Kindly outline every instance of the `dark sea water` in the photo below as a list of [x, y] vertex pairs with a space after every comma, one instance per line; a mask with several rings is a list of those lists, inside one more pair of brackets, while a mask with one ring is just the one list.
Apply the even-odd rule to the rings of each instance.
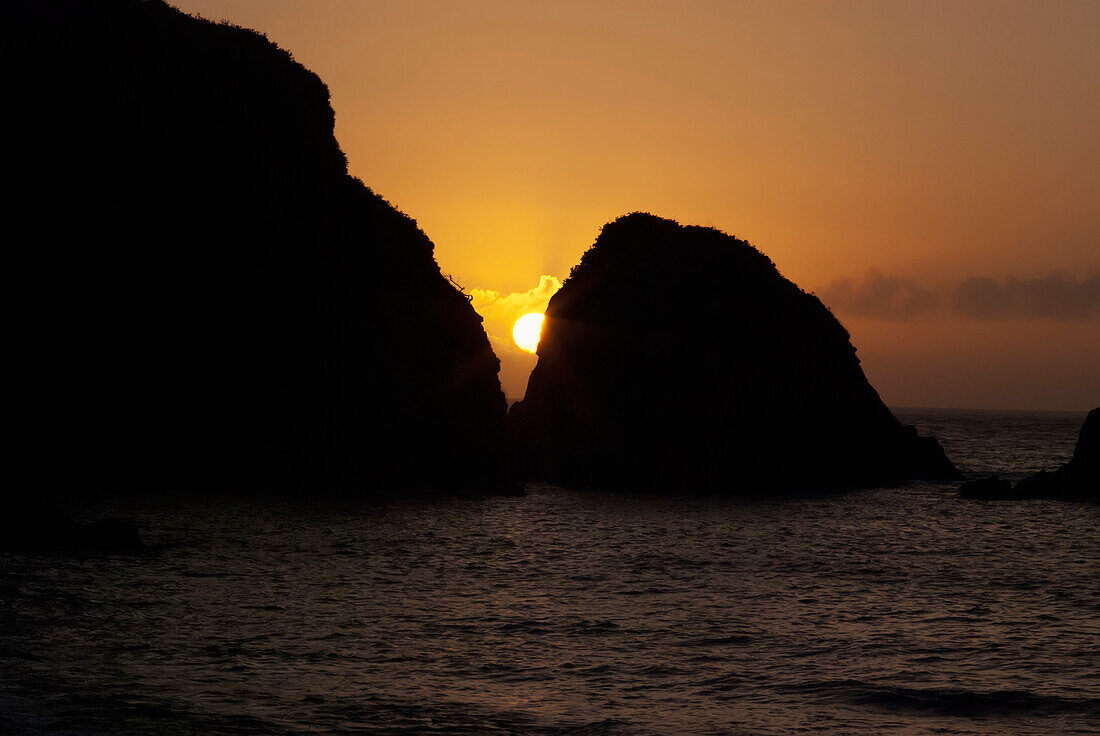
[[[958, 499], [951, 483], [762, 502], [674, 499], [618, 493], [582, 494], [534, 486], [526, 498], [389, 503], [127, 498], [69, 503], [73, 511], [122, 513], [136, 520], [150, 546], [139, 554], [0, 555], [0, 733], [7, 734], [1060, 734], [1100, 732], [1100, 506], [1044, 501], [993, 503]], [[1014, 478], [1068, 460], [1084, 414], [899, 410], [900, 417], [941, 438], [949, 454], [969, 476], [1001, 469]]]

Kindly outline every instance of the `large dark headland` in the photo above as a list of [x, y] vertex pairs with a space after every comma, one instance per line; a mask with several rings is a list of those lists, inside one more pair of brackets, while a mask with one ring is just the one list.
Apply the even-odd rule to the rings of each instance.
[[410, 219], [350, 175], [335, 139], [328, 90], [318, 78], [256, 32], [193, 18], [157, 1], [35, 0], [4, 5], [4, 24], [14, 181], [18, 188], [11, 230], [23, 233], [10, 264], [22, 308], [14, 346], [21, 456], [37, 486], [143, 490], [355, 487], [502, 488], [505, 401], [496, 376], [498, 365], [474, 309], [434, 263], [432, 242]]

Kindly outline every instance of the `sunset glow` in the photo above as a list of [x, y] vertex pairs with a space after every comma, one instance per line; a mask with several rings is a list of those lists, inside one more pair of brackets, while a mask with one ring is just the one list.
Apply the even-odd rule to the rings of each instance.
[[[434, 3], [424, 1], [328, 3], [324, 13], [308, 2], [181, 0], [182, 10], [258, 29], [323, 79], [331, 92], [336, 135], [353, 175], [412, 217], [432, 240], [440, 267], [472, 290], [498, 295], [486, 317], [506, 396], [522, 396], [533, 361], [508, 338], [516, 314], [503, 315], [545, 275], [563, 282], [605, 223], [634, 210], [715, 228], [745, 239], [772, 259], [785, 277], [819, 296], [849, 331], [865, 370], [888, 405], [993, 408], [1083, 409], [1094, 405], [1100, 364], [1099, 211], [1096, 205], [1100, 118], [1100, 3], [1077, 2], [906, 3], [731, 2], [575, 3], [504, 2]], [[1067, 288], [1048, 289], [1060, 276]]]

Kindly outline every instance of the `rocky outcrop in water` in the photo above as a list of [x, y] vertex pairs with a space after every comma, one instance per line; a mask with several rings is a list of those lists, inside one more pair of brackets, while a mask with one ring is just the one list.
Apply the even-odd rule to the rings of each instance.
[[21, 436], [13, 449], [40, 488], [288, 488], [501, 487], [506, 404], [497, 379], [498, 362], [469, 300], [440, 273], [430, 240], [415, 223], [349, 174], [333, 133], [334, 115], [324, 83], [257, 32], [189, 17], [156, 0], [18, 0], [4, 5], [5, 114], [10, 154], [4, 168], [19, 190], [8, 203], [8, 272], [19, 309], [7, 347], [9, 379], [21, 397], [13, 417]]
[[1089, 412], [1082, 427], [1071, 460], [1053, 472], [1041, 471], [1022, 480], [1012, 488], [1007, 481], [1000, 481], [996, 487], [987, 481], [976, 481], [964, 484], [959, 489], [958, 493], [961, 497], [989, 500], [1051, 499], [1056, 500], [1100, 502], [1100, 407]]
[[0, 551], [19, 552], [100, 551], [123, 551], [139, 549], [143, 546], [136, 525], [126, 520], [113, 517], [104, 517], [88, 521], [78, 521], [63, 510], [35, 501], [19, 501], [11, 504], [6, 504], [0, 517]]
[[522, 477], [577, 485], [750, 492], [763, 488], [835, 488], [876, 485], [911, 478], [957, 479], [958, 473], [934, 439], [921, 437], [894, 417], [865, 377], [847, 332], [820, 301], [781, 276], [771, 260], [747, 243], [710, 228], [688, 227], [646, 214], [632, 214], [608, 224], [549, 304], [535, 367], [525, 396], [509, 413], [517, 466]]

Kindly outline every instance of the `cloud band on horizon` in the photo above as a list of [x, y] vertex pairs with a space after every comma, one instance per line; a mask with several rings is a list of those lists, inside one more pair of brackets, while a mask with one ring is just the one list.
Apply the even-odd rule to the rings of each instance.
[[944, 314], [961, 319], [984, 321], [1030, 320], [1081, 321], [1100, 318], [1100, 272], [1075, 279], [1054, 271], [1043, 277], [1010, 277], [1000, 281], [985, 277], [970, 277], [955, 285], [923, 286], [914, 281], [884, 274], [876, 269], [868, 269], [861, 281], [850, 278], [835, 279], [816, 293], [830, 309], [838, 313], [889, 321], [903, 322], [937, 314]]

